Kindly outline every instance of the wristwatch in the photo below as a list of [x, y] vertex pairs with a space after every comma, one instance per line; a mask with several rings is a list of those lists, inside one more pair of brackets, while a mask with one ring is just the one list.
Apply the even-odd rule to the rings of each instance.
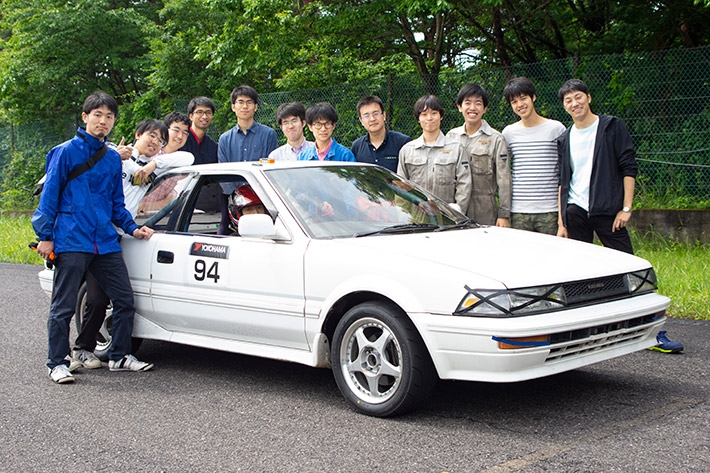
[[630, 213], [631, 212], [631, 208], [627, 206], [624, 206], [622, 209], [622, 211], [626, 213]]

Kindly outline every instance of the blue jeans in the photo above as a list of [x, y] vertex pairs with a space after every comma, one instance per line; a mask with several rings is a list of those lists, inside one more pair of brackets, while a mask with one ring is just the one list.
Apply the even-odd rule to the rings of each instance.
[[70, 352], [69, 338], [70, 322], [76, 308], [78, 293], [86, 272], [90, 272], [109, 297], [113, 303], [112, 342], [108, 355], [110, 360], [119, 360], [125, 355], [130, 353], [134, 314], [135, 312], [133, 294], [127, 269], [121, 252], [99, 255], [87, 253], [72, 252], [58, 254], [55, 261], [54, 283], [48, 323], [48, 355], [47, 366], [51, 369], [60, 364], [69, 365], [65, 358]]

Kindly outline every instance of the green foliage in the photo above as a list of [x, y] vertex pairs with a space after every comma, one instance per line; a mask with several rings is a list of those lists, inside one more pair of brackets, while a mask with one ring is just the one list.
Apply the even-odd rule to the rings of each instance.
[[35, 252], [28, 248], [28, 243], [37, 240], [31, 225], [31, 218], [29, 214], [20, 214], [0, 213], [0, 262], [20, 264], [29, 264], [42, 265], [42, 259]]
[[68, 2], [53, 0], [5, 0], [2, 5], [1, 27], [8, 36], [0, 51], [0, 105], [15, 123], [29, 122], [41, 118], [76, 112], [85, 96], [97, 89], [105, 90], [121, 101], [130, 100], [133, 95], [147, 88], [145, 77], [148, 66], [149, 40], [156, 30], [154, 6], [149, 2], [130, 3], [130, 7], [106, 0], [79, 0]]

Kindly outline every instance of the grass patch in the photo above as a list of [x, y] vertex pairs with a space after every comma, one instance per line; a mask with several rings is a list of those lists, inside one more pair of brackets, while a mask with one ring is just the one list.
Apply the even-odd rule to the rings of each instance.
[[710, 245], [698, 244], [686, 244], [666, 239], [656, 234], [649, 234], [642, 238], [632, 232], [634, 248], [637, 255], [651, 262], [656, 272], [659, 283], [659, 293], [670, 297], [672, 301], [668, 312], [671, 317], [710, 320], [710, 253]]
[[28, 244], [37, 239], [32, 227], [30, 214], [22, 214], [0, 213], [0, 262], [20, 264], [29, 264], [42, 265], [42, 259], [33, 251], [28, 248]]
[[[706, 320], [710, 320], [710, 249], [710, 245], [696, 244], [686, 244], [667, 240], [656, 234], [640, 236], [637, 232], [631, 231], [635, 251], [637, 255], [651, 262], [656, 271], [659, 282], [659, 292], [673, 299], [668, 314], [673, 317]], [[0, 214], [0, 262], [22, 264], [41, 264], [42, 260], [35, 252], [29, 249], [27, 245], [36, 238], [31, 225], [31, 216], [27, 214]]]

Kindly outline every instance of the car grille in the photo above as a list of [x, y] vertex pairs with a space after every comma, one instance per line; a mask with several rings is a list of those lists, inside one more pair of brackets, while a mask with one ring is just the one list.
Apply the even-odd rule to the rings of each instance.
[[614, 346], [629, 344], [645, 337], [652, 323], [664, 315], [660, 314], [652, 314], [623, 321], [577, 330], [552, 334], [550, 340], [550, 352], [544, 363], [556, 362], [568, 358], [575, 357]]
[[625, 283], [624, 274], [567, 283], [562, 284], [568, 305], [571, 305], [590, 301], [616, 297], [617, 296], [628, 295], [628, 290]]

